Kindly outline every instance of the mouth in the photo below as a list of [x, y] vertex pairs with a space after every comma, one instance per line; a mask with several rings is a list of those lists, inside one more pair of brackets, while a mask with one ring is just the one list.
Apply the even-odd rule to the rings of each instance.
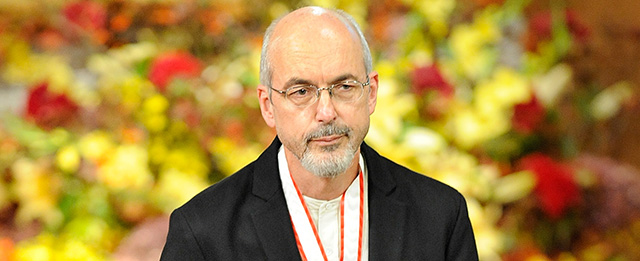
[[338, 142], [344, 137], [346, 137], [346, 135], [331, 135], [329, 136], [324, 136], [310, 139], [309, 142], [312, 143], [310, 142], [316, 143], [322, 146], [325, 145], [330, 145], [334, 144]]
[[348, 139], [351, 133], [350, 129], [345, 125], [333, 124], [329, 124], [320, 126], [316, 129], [306, 135], [307, 144], [308, 148], [310, 146], [320, 148], [325, 151], [332, 151], [337, 148], [341, 146], [345, 141], [345, 139]]

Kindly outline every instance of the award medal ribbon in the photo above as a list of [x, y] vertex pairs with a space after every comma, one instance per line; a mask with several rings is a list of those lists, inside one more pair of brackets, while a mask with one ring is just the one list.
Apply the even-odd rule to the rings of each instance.
[[[347, 260], [361, 260], [362, 253], [364, 218], [364, 175], [362, 169], [359, 168], [358, 182], [352, 185], [342, 194], [340, 202], [340, 261]], [[323, 260], [328, 261], [324, 248], [315, 225], [305, 202], [302, 194], [295, 183], [290, 173], [287, 175], [280, 175], [284, 184], [284, 193], [287, 200], [291, 220], [299, 251], [303, 260]], [[283, 156], [279, 162], [287, 163]]]

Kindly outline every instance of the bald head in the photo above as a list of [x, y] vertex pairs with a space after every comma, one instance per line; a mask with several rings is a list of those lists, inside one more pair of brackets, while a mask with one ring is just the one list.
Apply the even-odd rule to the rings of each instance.
[[[268, 28], [265, 34], [264, 39], [261, 58], [260, 77], [261, 84], [271, 87], [271, 82], [274, 68], [272, 62], [272, 58], [275, 54], [284, 55], [288, 52], [294, 50], [301, 50], [303, 46], [315, 42], [324, 41], [331, 44], [354, 46], [356, 52], [361, 53], [361, 57], [366, 73], [372, 72], [372, 59], [368, 45], [361, 30], [355, 21], [351, 16], [340, 10], [331, 10], [319, 7], [305, 7], [296, 10], [274, 21]], [[330, 45], [319, 45], [322, 47], [332, 48]]]

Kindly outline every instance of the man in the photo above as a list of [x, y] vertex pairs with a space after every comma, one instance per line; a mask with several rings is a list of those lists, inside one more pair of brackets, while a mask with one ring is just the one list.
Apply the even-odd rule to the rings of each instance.
[[382, 157], [362, 142], [369, 128], [369, 117], [374, 111], [377, 99], [378, 74], [372, 70], [370, 51], [361, 31], [351, 17], [343, 12], [314, 7], [305, 7], [292, 12], [275, 22], [267, 29], [262, 50], [261, 83], [257, 90], [262, 115], [268, 126], [276, 129], [277, 137], [258, 159], [233, 175], [208, 188], [172, 213], [169, 232], [161, 260], [476, 260], [477, 252], [464, 198], [455, 190], [430, 178], [413, 172]]

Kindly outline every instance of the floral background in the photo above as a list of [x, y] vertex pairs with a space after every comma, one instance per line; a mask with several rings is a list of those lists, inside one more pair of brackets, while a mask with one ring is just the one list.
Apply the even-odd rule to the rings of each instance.
[[379, 98], [366, 141], [383, 155], [456, 188], [466, 196], [481, 260], [640, 260], [640, 173], [637, 162], [624, 162], [610, 155], [593, 153], [594, 144], [603, 143], [601, 130], [621, 125], [621, 116], [639, 110], [639, 97], [635, 81], [621, 79], [602, 85], [596, 76], [597, 66], [585, 67], [582, 58], [593, 52], [594, 32], [578, 12], [561, 1], [493, 0], [401, 0], [207, 1], [99, 0], [0, 1], [0, 260], [157, 260], [166, 236], [169, 213], [202, 189], [232, 173], [257, 157], [274, 137], [274, 131], [263, 124], [255, 95], [262, 35], [269, 22], [289, 10], [309, 4], [343, 9], [355, 16], [367, 34], [380, 78]]

